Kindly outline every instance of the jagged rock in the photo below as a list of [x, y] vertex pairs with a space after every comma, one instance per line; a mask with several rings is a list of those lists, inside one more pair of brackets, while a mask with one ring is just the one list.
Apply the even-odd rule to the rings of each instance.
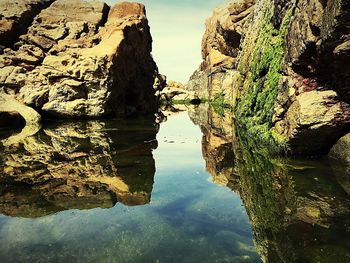
[[35, 16], [39, 14], [42, 9], [46, 8], [46, 7], [55, 0], [21, 0], [17, 1], [9, 0], [2, 0], [0, 3], [0, 44], [1, 46], [10, 47], [17, 41], [20, 35], [25, 33], [32, 22]]
[[216, 9], [215, 10], [213, 16], [206, 21], [206, 31], [202, 40], [202, 56], [204, 60], [203, 64], [201, 65], [201, 69], [204, 70], [211, 67], [222, 65], [226, 65], [229, 67], [233, 67], [236, 58], [239, 52], [239, 48], [241, 40], [247, 21], [250, 17], [250, 15], [254, 8], [254, 0], [241, 0], [229, 3]]
[[147, 113], [156, 111], [157, 101], [153, 85], [158, 73], [157, 67], [151, 56], [152, 40], [143, 4], [125, 2], [116, 4], [111, 8], [104, 3], [96, 1], [71, 0], [56, 0], [47, 8], [42, 10], [16, 45], [18, 50], [5, 49], [0, 58], [0, 67], [1, 75], [0, 86], [16, 91], [18, 99], [27, 105], [40, 110], [43, 114], [64, 117], [96, 117], [111, 114], [122, 115], [133, 114], [137, 112]]
[[251, 15], [254, 9], [254, 0], [241, 0], [239, 1], [233, 1], [215, 9], [213, 16], [206, 20], [206, 30], [202, 40], [202, 55], [203, 61], [198, 70], [194, 72], [186, 86], [188, 90], [193, 91], [200, 98], [212, 100], [222, 96], [228, 104], [232, 104], [232, 88], [236, 73], [234, 70], [237, 57], [239, 53], [241, 39], [243, 38], [245, 29], [250, 20]]
[[186, 90], [184, 85], [178, 82], [173, 81], [169, 81], [166, 86], [160, 93], [160, 99], [167, 104], [174, 102], [185, 102], [192, 103], [198, 100], [200, 99], [194, 94], [196, 93]]
[[[201, 68], [195, 72], [187, 86], [188, 89], [214, 100], [220, 95], [234, 107], [237, 124], [249, 132], [255, 137], [267, 142], [288, 143], [292, 154], [325, 154], [339, 138], [349, 132], [349, 112], [350, 69], [349, 65], [350, 49], [349, 43], [350, 29], [349, 0], [325, 1], [287, 1], [283, 0], [271, 1], [258, 0], [254, 5], [252, 1], [243, 1], [236, 5], [234, 1], [215, 12], [213, 17], [207, 22], [207, 29], [203, 41], [203, 62]], [[226, 19], [232, 16], [234, 10], [240, 20]], [[326, 112], [326, 117], [319, 115]], [[234, 33], [235, 37], [227, 38]]]

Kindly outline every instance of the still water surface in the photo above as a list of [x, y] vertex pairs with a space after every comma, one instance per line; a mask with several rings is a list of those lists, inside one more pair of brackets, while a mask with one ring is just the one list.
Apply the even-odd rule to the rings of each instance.
[[[140, 167], [140, 162], [147, 162], [147, 170], [131, 171], [130, 176], [139, 176], [139, 180], [129, 182], [128, 188], [136, 187], [144, 191], [146, 202], [142, 197], [139, 202], [126, 197], [126, 201], [118, 202], [109, 208], [79, 209], [79, 204], [74, 204], [78, 209], [69, 209], [69, 202], [74, 203], [74, 200], [64, 201], [67, 210], [47, 215], [50, 211], [63, 209], [64, 205], [27, 196], [35, 202], [47, 203], [47, 210], [44, 204], [33, 204], [23, 196], [17, 200], [8, 200], [8, 216], [0, 215], [0, 254], [1, 262], [164, 262], [258, 262], [258, 257], [253, 244], [251, 230], [246, 212], [239, 197], [229, 189], [212, 182], [210, 174], [206, 173], [201, 151], [201, 131], [190, 120], [186, 112], [170, 118], [167, 122], [163, 123], [157, 136], [158, 146], [156, 150], [139, 150], [134, 154], [129, 153], [136, 147], [146, 146], [155, 134], [152, 128], [149, 137], [143, 131], [149, 129], [148, 123], [141, 123], [139, 128], [131, 129], [127, 122], [124, 127], [115, 127], [110, 123], [89, 133], [105, 133], [111, 140], [109, 147], [124, 148], [131, 157], [121, 163], [134, 162]], [[5, 196], [15, 195], [5, 188], [2, 199], [2, 207], [6, 206]], [[86, 147], [78, 152], [96, 150], [98, 143]], [[125, 164], [121, 169], [125, 177], [132, 168]], [[66, 141], [64, 147], [71, 148], [67, 139], [62, 133], [61, 140]], [[96, 195], [97, 205], [105, 203]], [[76, 142], [82, 139], [70, 132]], [[16, 209], [29, 212], [23, 215]], [[89, 202], [93, 204], [93, 197], [89, 197]]]
[[233, 143], [231, 117], [219, 116], [207, 108], [190, 113], [183, 112], [170, 117], [159, 125], [151, 119], [120, 121], [100, 121], [48, 124], [39, 132], [16, 143], [8, 139], [5, 130], [1, 134], [2, 142], [0, 158], [0, 262], [263, 262], [350, 262], [349, 196], [342, 184], [334, 178], [336, 174], [345, 173], [339, 165], [333, 170], [323, 161], [296, 161], [280, 162]]

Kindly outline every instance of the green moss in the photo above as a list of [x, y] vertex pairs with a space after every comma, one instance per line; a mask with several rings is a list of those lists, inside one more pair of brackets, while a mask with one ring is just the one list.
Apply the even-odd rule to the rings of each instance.
[[209, 103], [213, 108], [215, 112], [221, 116], [224, 116], [226, 111], [231, 111], [232, 109], [231, 105], [227, 102], [225, 101], [225, 97], [224, 93], [217, 93], [213, 100], [209, 101]]
[[171, 100], [171, 105], [191, 105], [191, 101], [189, 100]]
[[[258, 137], [263, 142], [277, 146], [284, 145], [284, 138], [277, 136], [271, 130], [273, 124], [272, 120], [274, 112], [275, 103], [279, 90], [281, 76], [280, 67], [284, 57], [285, 51], [285, 38], [287, 27], [290, 21], [292, 10], [291, 8], [286, 14], [279, 30], [275, 29], [271, 22], [272, 12], [268, 13], [262, 23], [262, 28], [252, 52], [252, 56], [245, 84], [246, 89], [244, 94], [237, 102], [235, 110], [237, 118], [238, 125], [248, 131], [254, 138]], [[238, 68], [247, 66], [241, 64]], [[242, 62], [247, 64], [247, 61]]]

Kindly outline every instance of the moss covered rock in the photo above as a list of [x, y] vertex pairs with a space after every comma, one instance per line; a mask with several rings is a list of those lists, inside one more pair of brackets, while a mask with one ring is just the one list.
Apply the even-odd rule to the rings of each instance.
[[[227, 38], [222, 37], [237, 29], [237, 22], [221, 28], [219, 23], [207, 23], [207, 32], [215, 31], [216, 42], [204, 37], [203, 50], [209, 50], [203, 58], [202, 70], [195, 73], [190, 81], [189, 88], [193, 88], [194, 79], [206, 84], [196, 88], [204, 91], [212, 99], [221, 92], [234, 108], [238, 127], [245, 130], [261, 143], [272, 144], [281, 150], [289, 147], [292, 154], [326, 154], [334, 143], [350, 130], [349, 81], [350, 68], [349, 63], [350, 52], [349, 43], [350, 29], [349, 0], [321, 1], [315, 0], [307, 1], [259, 0], [249, 9], [250, 13], [245, 18], [244, 29], [238, 45]], [[223, 55], [234, 55], [235, 63], [215, 64], [220, 50]], [[235, 1], [226, 6], [226, 12], [221, 12], [222, 19], [233, 10], [228, 7], [235, 6]], [[218, 71], [217, 75], [207, 68], [209, 64]], [[227, 45], [231, 47], [231, 54], [225, 52]], [[220, 76], [219, 86], [215, 80], [216, 76]], [[208, 45], [213, 47], [214, 51], [210, 52]], [[218, 65], [225, 69], [218, 70]], [[246, 9], [242, 14], [248, 14]], [[225, 82], [229, 85], [221, 85]]]

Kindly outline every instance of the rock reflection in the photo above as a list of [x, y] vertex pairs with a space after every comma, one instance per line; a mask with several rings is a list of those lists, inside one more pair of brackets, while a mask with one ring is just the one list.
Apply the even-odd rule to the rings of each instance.
[[16, 143], [7, 144], [8, 140], [3, 140], [0, 156], [0, 210], [2, 214], [19, 217], [40, 217], [63, 210], [72, 209], [111, 208], [118, 202], [128, 205], [142, 205], [150, 202], [155, 170], [155, 163], [151, 151], [157, 147], [156, 135], [159, 130], [153, 119], [124, 121], [120, 120], [108, 121], [69, 122], [47, 125], [34, 135], [23, 138]]
[[207, 169], [213, 176], [213, 181], [227, 186], [240, 195], [248, 214], [252, 227], [257, 250], [264, 262], [350, 262], [350, 198], [344, 189], [347, 184], [343, 176], [342, 186], [336, 179], [342, 171], [346, 170], [339, 164], [333, 164], [332, 170], [328, 159], [318, 160], [295, 160], [276, 158], [271, 157], [266, 148], [259, 147], [252, 139], [246, 138], [242, 132], [234, 131], [231, 113], [219, 114], [210, 108], [201, 106], [190, 114], [191, 119], [202, 128], [203, 136], [203, 156], [206, 161]]

